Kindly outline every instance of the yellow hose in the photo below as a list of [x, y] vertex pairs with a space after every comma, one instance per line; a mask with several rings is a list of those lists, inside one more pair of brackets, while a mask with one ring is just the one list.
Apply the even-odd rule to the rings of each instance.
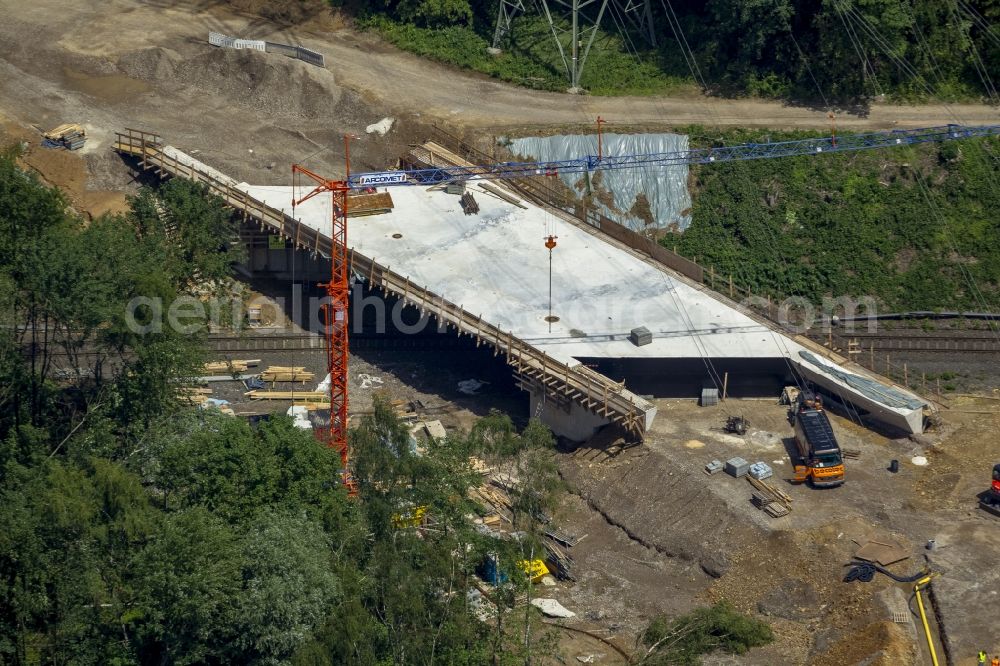
[[931, 632], [927, 619], [921, 595], [921, 588], [929, 585], [931, 581], [932, 576], [926, 576], [915, 583], [914, 588], [914, 592], [917, 602], [920, 616], [923, 626], [933, 666], [939, 666]]

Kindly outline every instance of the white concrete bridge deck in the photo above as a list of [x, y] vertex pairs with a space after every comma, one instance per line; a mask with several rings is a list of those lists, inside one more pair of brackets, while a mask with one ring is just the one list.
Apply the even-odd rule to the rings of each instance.
[[[680, 277], [644, 257], [526, 201], [520, 207], [474, 188], [479, 214], [464, 215], [459, 198], [438, 188], [408, 186], [390, 188], [395, 205], [392, 213], [349, 219], [348, 246], [502, 329], [558, 361], [573, 366], [582, 358], [715, 359], [783, 359], [796, 371], [888, 423], [910, 431], [921, 431], [923, 401], [914, 396], [886, 395], [888, 405], [831, 371], [832, 362], [808, 357], [809, 351], [796, 341], [753, 318], [709, 289]], [[328, 237], [331, 223], [331, 197], [327, 195], [311, 199], [296, 209], [295, 217]], [[293, 188], [240, 184], [236, 187], [272, 207], [289, 207]], [[550, 233], [558, 238], [552, 254], [552, 313], [560, 319], [548, 326], [549, 252], [543, 243]], [[628, 340], [631, 329], [642, 325], [652, 333], [652, 343], [638, 347]]]

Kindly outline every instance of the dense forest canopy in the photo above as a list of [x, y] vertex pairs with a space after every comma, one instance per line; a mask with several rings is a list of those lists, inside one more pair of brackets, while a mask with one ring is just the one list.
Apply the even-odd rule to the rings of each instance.
[[[182, 665], [187, 664], [519, 664], [548, 650], [535, 610], [509, 609], [528, 584], [517, 563], [541, 549], [539, 517], [557, 487], [548, 429], [533, 421], [520, 433], [503, 414], [486, 415], [469, 433], [458, 433], [417, 456], [407, 427], [385, 401], [349, 433], [359, 497], [350, 501], [340, 482], [339, 456], [283, 415], [258, 423], [180, 404], [177, 390], [204, 362], [202, 336], [165, 327], [139, 333], [125, 321], [128, 302], [137, 296], [170, 300], [228, 275], [236, 226], [229, 210], [197, 184], [176, 180], [132, 198], [130, 213], [86, 221], [71, 211], [62, 195], [17, 166], [15, 153], [0, 153], [0, 283], [4, 284], [0, 331], [0, 660], [2, 664]], [[520, 540], [501, 540], [479, 532], [469, 517], [482, 510], [467, 498], [470, 485], [482, 482], [469, 461], [473, 454], [521, 479], [511, 494], [515, 525], [524, 533]], [[498, 588], [490, 607], [474, 603], [475, 571], [489, 552], [510, 575], [510, 586]], [[420, 530], [398, 518], [419, 505], [434, 519], [433, 529]]]
[[[798, 295], [817, 305], [824, 296], [872, 297], [881, 311], [936, 310], [997, 311], [1000, 307], [1000, 142], [996, 137], [837, 155], [804, 156], [697, 166], [692, 169], [693, 224], [682, 234], [670, 234], [660, 240], [665, 247], [674, 249], [757, 293], [779, 298]], [[719, 131], [686, 127], [694, 145], [724, 145], [799, 138], [807, 134], [740, 130]]]
[[[582, 86], [595, 94], [652, 93], [669, 92], [685, 82], [719, 95], [754, 95], [807, 100], [825, 105], [862, 102], [876, 98], [915, 100], [931, 98], [1000, 100], [993, 78], [1000, 69], [1000, 0], [669, 0], [653, 0], [651, 6], [657, 45], [653, 46], [614, 6], [606, 10]], [[364, 0], [346, 7], [397, 45], [427, 56], [472, 68], [530, 87], [565, 89], [565, 71], [543, 16], [531, 8], [515, 20], [501, 56], [488, 56], [484, 50], [492, 43], [498, 7], [496, 0]], [[559, 21], [559, 3], [551, 3]], [[593, 3], [587, 11], [596, 12], [600, 3]]]

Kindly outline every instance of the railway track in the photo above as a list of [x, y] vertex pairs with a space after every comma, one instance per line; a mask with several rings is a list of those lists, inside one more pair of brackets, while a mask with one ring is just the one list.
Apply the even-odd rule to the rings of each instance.
[[[324, 353], [326, 348], [324, 337], [310, 334], [289, 334], [236, 337], [232, 336], [209, 336], [206, 342], [206, 348], [212, 353], [225, 356], [255, 353], [309, 352]], [[352, 336], [350, 349], [359, 351], [372, 350], [451, 351], [471, 350], [476, 348], [475, 341], [467, 337], [458, 338], [454, 336]], [[77, 352], [76, 356], [89, 357], [98, 354], [95, 350], [85, 349]], [[49, 352], [50, 357], [61, 358], [68, 355], [56, 347]]]
[[[1000, 334], [944, 335], [921, 332], [899, 333], [862, 333], [847, 335], [833, 335], [833, 345], [843, 352], [857, 347], [862, 353], [873, 351], [878, 352], [886, 352], [901, 351], [917, 353], [951, 353], [1000, 354]], [[814, 335], [809, 336], [820, 343], [828, 343], [830, 336]]]
[[[310, 334], [290, 334], [286, 335], [246, 336], [242, 337], [222, 336], [210, 336], [207, 341], [208, 348], [218, 354], [261, 352], [308, 351], [324, 352], [326, 348], [324, 337]], [[401, 350], [424, 351], [475, 349], [475, 341], [467, 337], [460, 338], [450, 335], [426, 336], [373, 336], [357, 335], [351, 337], [350, 345], [352, 350]]]
[[[940, 354], [959, 353], [984, 354], [1000, 354], [1000, 335], [979, 334], [952, 336], [914, 331], [911, 332], [841, 335], [833, 335], [832, 340], [835, 348], [843, 353], [855, 347], [861, 354], [895, 352]], [[210, 335], [206, 341], [207, 349], [217, 354], [325, 351], [324, 336], [307, 333], [293, 334]], [[465, 336], [459, 338], [453, 335], [368, 335], [359, 334], [351, 337], [351, 348], [357, 350], [402, 350], [427, 351], [475, 349], [475, 340]], [[821, 344], [829, 344], [830, 337], [818, 334], [809, 336]], [[52, 351], [52, 355], [58, 357], [66, 355], [60, 351]], [[92, 354], [84, 350], [83, 355]]]

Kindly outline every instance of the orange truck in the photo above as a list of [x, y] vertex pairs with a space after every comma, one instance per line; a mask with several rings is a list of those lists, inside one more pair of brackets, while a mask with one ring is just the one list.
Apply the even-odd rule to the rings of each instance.
[[799, 395], [794, 415], [794, 436], [799, 460], [794, 461], [795, 482], [809, 482], [815, 487], [835, 487], [844, 483], [844, 466], [841, 451], [826, 413], [823, 409], [821, 398], [810, 391], [802, 391]]

